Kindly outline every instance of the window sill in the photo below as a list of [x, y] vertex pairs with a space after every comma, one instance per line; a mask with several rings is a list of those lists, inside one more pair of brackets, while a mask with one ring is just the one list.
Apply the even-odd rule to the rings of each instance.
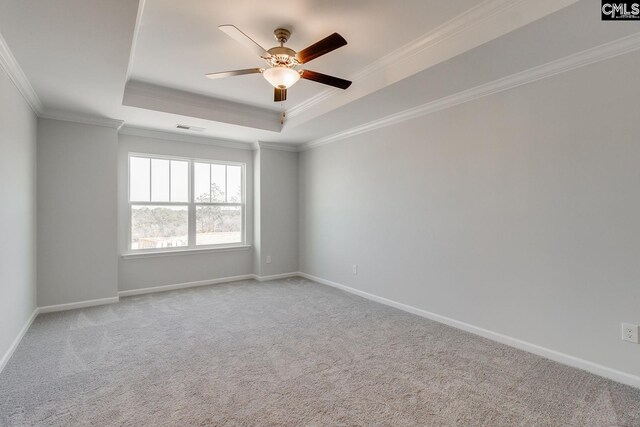
[[252, 245], [239, 245], [237, 246], [215, 247], [191, 249], [176, 250], [170, 251], [161, 251], [137, 252], [122, 254], [121, 257], [126, 260], [129, 259], [133, 259], [155, 257], [173, 256], [197, 254], [238, 251], [245, 251], [251, 249]]

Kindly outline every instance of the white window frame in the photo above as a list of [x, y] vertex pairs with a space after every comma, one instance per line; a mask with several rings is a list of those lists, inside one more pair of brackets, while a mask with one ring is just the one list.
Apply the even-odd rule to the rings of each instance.
[[[127, 246], [129, 254], [188, 252], [202, 250], [246, 247], [246, 164], [241, 162], [163, 155], [144, 153], [129, 152], [127, 159], [127, 201], [128, 205], [127, 220]], [[159, 202], [131, 201], [131, 157], [166, 160], [183, 161], [188, 162], [188, 202]], [[180, 247], [137, 249], [132, 249], [132, 212], [133, 206], [187, 206], [188, 212], [188, 245]], [[195, 202], [194, 169], [194, 163], [204, 163], [222, 165], [241, 166], [241, 202], [237, 203], [205, 202]], [[241, 242], [226, 244], [196, 245], [196, 206], [241, 206]], [[169, 186], [171, 186], [171, 180], [169, 175]], [[150, 175], [150, 187], [152, 184]], [[150, 188], [150, 199], [152, 193]]]

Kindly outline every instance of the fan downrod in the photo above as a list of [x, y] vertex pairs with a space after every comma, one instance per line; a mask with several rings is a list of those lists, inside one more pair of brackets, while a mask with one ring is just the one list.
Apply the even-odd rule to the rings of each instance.
[[291, 33], [289, 30], [282, 28], [276, 28], [278, 29], [274, 30], [274, 35], [277, 41], [282, 44], [286, 43], [290, 37]]

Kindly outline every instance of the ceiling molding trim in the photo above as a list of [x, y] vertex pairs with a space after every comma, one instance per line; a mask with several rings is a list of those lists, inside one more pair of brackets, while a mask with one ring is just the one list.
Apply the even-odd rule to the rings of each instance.
[[142, 23], [142, 18], [144, 10], [146, 0], [139, 0], [138, 10], [133, 35], [128, 65], [126, 75], [125, 84], [130, 80], [133, 64], [138, 37]]
[[296, 145], [281, 143], [274, 143], [258, 141], [258, 148], [263, 149], [263, 148], [283, 151], [292, 152], [300, 152], [300, 146]]
[[[355, 85], [375, 73], [385, 74], [385, 70], [398, 65], [410, 58], [432, 48], [441, 42], [463, 32], [508, 9], [526, 0], [486, 0], [427, 33], [384, 56], [380, 58], [353, 75], [351, 79]], [[289, 109], [287, 115], [292, 118], [311, 108], [331, 96], [341, 92], [336, 89], [328, 89]]]
[[82, 115], [59, 110], [46, 109], [17, 61], [2, 35], [0, 33], [0, 64], [24, 98], [36, 116], [41, 118], [59, 120], [92, 125], [102, 126], [119, 129], [123, 125], [123, 120], [118, 120], [106, 118]]
[[401, 80], [488, 42], [575, 3], [580, 0], [484, 0], [477, 5], [410, 43], [386, 55], [364, 69], [349, 77], [355, 82], [348, 91], [329, 90], [321, 93], [291, 108], [287, 113], [289, 119], [284, 128], [294, 128], [313, 119]]
[[0, 33], [0, 64], [24, 98], [35, 114], [39, 116], [43, 109], [43, 105], [41, 101], [29, 81], [16, 59], [2, 35]]
[[136, 126], [126, 124], [119, 129], [119, 134], [144, 137], [171, 141], [192, 143], [209, 145], [228, 148], [247, 150], [254, 150], [256, 146], [254, 142], [224, 140], [202, 136], [189, 135], [178, 132], [167, 131]]
[[77, 123], [111, 128], [120, 129], [125, 121], [115, 119], [93, 116], [89, 116], [58, 110], [46, 109], [38, 114], [39, 118], [72, 122]]
[[300, 146], [300, 151], [304, 151], [395, 124], [446, 109], [464, 103], [530, 83], [621, 55], [633, 52], [640, 49], [640, 32], [605, 44], [576, 53], [563, 58], [474, 87], [443, 98], [420, 105], [346, 130], [305, 143]]

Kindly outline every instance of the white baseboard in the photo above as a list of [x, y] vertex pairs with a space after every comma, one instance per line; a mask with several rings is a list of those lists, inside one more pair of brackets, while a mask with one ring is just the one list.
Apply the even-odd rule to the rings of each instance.
[[0, 373], [5, 366], [35, 318], [39, 314], [114, 303], [118, 302], [120, 297], [137, 295], [181, 289], [250, 279], [254, 279], [261, 282], [292, 277], [301, 277], [355, 294], [370, 300], [390, 306], [423, 317], [523, 350], [569, 366], [584, 370], [595, 374], [640, 389], [640, 377], [620, 371], [515, 338], [466, 323], [369, 293], [302, 272], [292, 272], [268, 276], [260, 276], [251, 274], [192, 282], [146, 288], [119, 292], [117, 297], [99, 299], [66, 304], [55, 305], [36, 308], [10, 347], [0, 361]]
[[222, 278], [180, 283], [176, 284], [159, 286], [122, 291], [118, 292], [119, 297], [123, 297], [168, 291], [189, 288], [204, 286], [223, 283], [245, 280], [250, 279], [255, 279], [257, 276], [250, 274], [245, 275], [231, 276]]
[[295, 272], [281, 274], [266, 276], [259, 276], [255, 274], [250, 274], [226, 277], [221, 278], [167, 285], [123, 291], [118, 292], [119, 297], [123, 297], [175, 290], [225, 283], [250, 279], [254, 279], [260, 282], [299, 276], [301, 273]]
[[640, 389], [640, 377], [601, 365], [515, 338], [466, 323], [430, 312], [385, 298], [381, 297], [302, 272], [297, 274], [307, 279], [352, 293], [373, 301], [387, 305], [459, 329], [490, 339], [497, 342], [529, 352], [568, 366], [584, 370], [599, 376], [613, 380]]
[[282, 279], [286, 278], [295, 277], [299, 277], [301, 273], [297, 272], [291, 272], [287, 273], [278, 274], [274, 275], [264, 276], [253, 275], [255, 279], [261, 282], [272, 280]]
[[39, 313], [48, 313], [88, 307], [110, 304], [119, 302], [119, 297], [109, 297], [107, 298], [103, 298], [70, 303], [40, 307], [37, 309]]
[[5, 353], [0, 360], [0, 373], [1, 373], [15, 351], [24, 336], [30, 327], [32, 323], [37, 316], [39, 312], [38, 308], [35, 308], [23, 327], [18, 334], [7, 351]]

